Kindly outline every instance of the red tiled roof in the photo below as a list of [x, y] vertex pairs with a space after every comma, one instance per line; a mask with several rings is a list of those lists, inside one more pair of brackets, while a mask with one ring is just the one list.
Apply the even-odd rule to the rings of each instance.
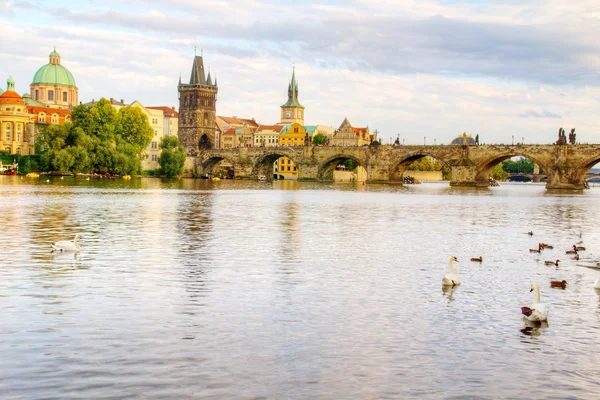
[[367, 129], [366, 127], [362, 128], [354, 127], [352, 127], [352, 129], [355, 133], [356, 136], [361, 136], [364, 138], [366, 137]]
[[234, 135], [235, 133], [236, 128], [235, 127], [231, 127], [226, 131], [222, 133], [225, 134], [229, 134]]
[[280, 133], [281, 131], [284, 127], [284, 125], [260, 125], [258, 129], [257, 128], [257, 132], [266, 131], [270, 130]]
[[241, 118], [231, 117], [218, 116], [218, 118], [220, 118], [228, 124], [231, 125], [243, 125], [245, 122], [248, 126], [253, 127], [258, 127], [258, 123], [255, 120], [251, 119], [245, 119]]
[[68, 109], [60, 109], [48, 107], [32, 106], [27, 106], [28, 111], [32, 114], [38, 114], [41, 112], [43, 112], [50, 115], [53, 114], [57, 114], [60, 116], [64, 117], [71, 114], [70, 110]]
[[0, 95], [0, 104], [13, 104], [24, 105], [24, 102], [22, 97], [16, 92], [11, 90], [12, 91], [7, 91]]
[[163, 111], [165, 117], [178, 118], [178, 113], [174, 108], [165, 106], [150, 106], [145, 108], [159, 110]]

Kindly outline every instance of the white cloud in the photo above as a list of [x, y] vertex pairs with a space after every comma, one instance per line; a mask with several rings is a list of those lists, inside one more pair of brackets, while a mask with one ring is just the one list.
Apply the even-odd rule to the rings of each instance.
[[79, 86], [82, 102], [106, 96], [153, 105], [177, 106], [177, 83], [180, 72], [184, 82], [189, 79], [194, 44], [205, 48], [205, 60], [219, 80], [218, 114], [252, 117], [265, 124], [279, 121], [280, 104], [284, 104], [293, 61], [300, 81], [300, 100], [306, 108], [307, 123], [338, 126], [346, 116], [355, 125], [379, 129], [383, 138], [399, 135], [409, 143], [422, 143], [423, 137], [445, 144], [462, 131], [478, 134], [483, 142], [509, 142], [512, 134], [529, 142], [551, 143], [559, 126], [577, 127], [579, 141], [597, 142], [600, 75], [598, 8], [589, 0], [566, 5], [559, 1], [493, 4], [482, 7], [467, 3], [455, 7], [432, 2], [400, 1], [354, 1], [343, 6], [314, 3], [282, 4], [240, 0], [227, 2], [184, 0], [165, 1], [135, 0], [124, 6], [115, 1], [102, 2], [102, 8], [92, 6], [45, 10], [55, 17], [46, 23], [27, 22], [38, 11], [15, 9], [16, 18], [0, 18], [0, 29], [3, 33], [2, 59], [11, 61], [0, 64], [0, 77], [14, 75], [20, 92], [25, 92], [37, 68], [48, 62], [47, 56], [55, 44], [65, 66], [71, 70]]

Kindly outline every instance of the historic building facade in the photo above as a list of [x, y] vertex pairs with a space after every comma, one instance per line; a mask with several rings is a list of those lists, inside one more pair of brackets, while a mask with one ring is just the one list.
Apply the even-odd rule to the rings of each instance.
[[334, 133], [332, 143], [333, 146], [358, 146], [369, 145], [372, 141], [376, 139], [374, 135], [371, 134], [368, 127], [358, 128], [360, 127], [353, 127], [346, 117], [341, 125]]
[[61, 58], [55, 49], [49, 54], [49, 63], [43, 66], [36, 72], [30, 85], [30, 95], [32, 99], [40, 103], [44, 106], [54, 108], [70, 109], [78, 105], [78, 90], [73, 76], [69, 70], [61, 65]]
[[163, 123], [163, 132], [164, 136], [178, 136], [178, 121], [179, 117], [178, 113], [175, 109], [175, 107], [159, 106], [150, 106], [146, 109], [158, 110], [162, 111], [164, 120]]
[[213, 84], [210, 72], [206, 76], [202, 56], [195, 56], [194, 60], [189, 84], [185, 84], [180, 81], [178, 86], [179, 98], [179, 111], [178, 134], [181, 143], [186, 150], [188, 155], [194, 155], [202, 148], [216, 148], [216, 107], [218, 88], [216, 80]]
[[29, 155], [34, 154], [33, 117], [29, 112], [23, 99], [15, 90], [15, 84], [14, 80], [11, 76], [7, 81], [7, 90], [0, 95], [0, 150], [10, 154], [16, 154]]
[[255, 132], [254, 137], [254, 147], [275, 147], [279, 146], [279, 137], [284, 125], [260, 125]]

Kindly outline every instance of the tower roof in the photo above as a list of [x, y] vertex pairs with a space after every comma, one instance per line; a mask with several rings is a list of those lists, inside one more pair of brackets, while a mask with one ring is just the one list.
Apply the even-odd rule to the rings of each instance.
[[204, 71], [203, 56], [195, 56], [194, 59], [192, 71], [190, 79], [190, 85], [195, 85], [199, 84], [204, 85], [206, 84], [206, 76]]
[[304, 109], [304, 106], [301, 105], [298, 100], [298, 85], [296, 81], [295, 74], [295, 66], [293, 70], [292, 78], [288, 86], [288, 101], [280, 107], [296, 107]]

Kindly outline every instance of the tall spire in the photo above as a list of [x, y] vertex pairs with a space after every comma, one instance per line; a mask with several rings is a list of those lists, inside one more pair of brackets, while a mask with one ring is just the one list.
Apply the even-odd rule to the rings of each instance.
[[210, 66], [209, 67], [207, 79], [206, 85], [207, 83], [207, 85], [212, 86], [213, 85], [211, 77]]
[[281, 107], [296, 107], [305, 108], [298, 102], [298, 86], [295, 75], [295, 65], [293, 68], [293, 72], [291, 80], [288, 86], [288, 101]]

